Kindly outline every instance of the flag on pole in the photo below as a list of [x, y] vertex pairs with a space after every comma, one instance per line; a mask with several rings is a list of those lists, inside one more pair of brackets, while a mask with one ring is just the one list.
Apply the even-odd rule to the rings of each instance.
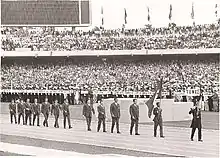
[[148, 117], [151, 118], [152, 113], [154, 106], [154, 101], [155, 101], [158, 90], [156, 87], [155, 94], [154, 92], [153, 96], [151, 96], [147, 102], [146, 101], [146, 105], [148, 106]]
[[215, 8], [215, 15], [217, 18], [218, 14], [218, 5], [216, 3]]
[[150, 20], [150, 11], [148, 6], [148, 23]]
[[192, 7], [191, 18], [194, 19], [194, 4], [192, 2]]
[[127, 12], [125, 7], [124, 10], [124, 23], [127, 24]]
[[162, 87], [163, 79], [162, 76], [159, 82], [159, 91], [158, 95], [161, 100], [162, 98]]
[[172, 18], [172, 5], [170, 3], [170, 9], [169, 16], [169, 20], [173, 19]]
[[102, 17], [101, 21], [102, 27], [104, 24], [104, 20], [103, 7], [101, 7], [101, 19]]
[[157, 88], [155, 85], [155, 92], [146, 103], [146, 104], [148, 107], [148, 117], [151, 118], [152, 113], [154, 106], [155, 99], [158, 97], [156, 96], [159, 88], [159, 94], [160, 96], [161, 94], [160, 93], [162, 93], [162, 85], [163, 79], [161, 78], [162, 79], [158, 82], [157, 83]]

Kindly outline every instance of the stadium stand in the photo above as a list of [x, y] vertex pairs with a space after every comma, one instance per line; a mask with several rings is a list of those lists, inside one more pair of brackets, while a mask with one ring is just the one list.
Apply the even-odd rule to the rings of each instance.
[[155, 81], [159, 76], [163, 76], [165, 83], [163, 86], [165, 91], [171, 90], [175, 92], [179, 92], [188, 87], [192, 88], [199, 87], [198, 83], [201, 83], [205, 92], [211, 92], [213, 89], [218, 90], [219, 85], [218, 81], [219, 77], [219, 66], [217, 56], [219, 55], [210, 55], [208, 60], [205, 54], [202, 58], [198, 55], [190, 55], [190, 59], [188, 57], [181, 57], [175, 58], [171, 55], [168, 57], [164, 56], [148, 57], [150, 56], [128, 57], [124, 56], [115, 58], [111, 57], [101, 58], [94, 57], [90, 59], [85, 57], [80, 59], [76, 57], [56, 57], [28, 58], [18, 59], [13, 61], [8, 58], [3, 59], [1, 75], [2, 85], [1, 89], [12, 89], [10, 88], [21, 90], [27, 89], [31, 90], [38, 89], [63, 90], [80, 89], [85, 90], [91, 87], [95, 90], [106, 91], [130, 91], [141, 92], [145, 91], [150, 92], [154, 87]]
[[187, 49], [204, 48], [220, 48], [220, 30], [218, 24], [211, 24], [207, 25], [185, 26], [168, 27], [160, 28], [155, 28], [151, 26], [146, 26], [146, 28], [134, 29], [125, 29], [107, 30], [98, 28], [87, 32], [79, 31], [56, 31], [54, 27], [3, 27], [1, 31], [2, 35], [2, 49], [6, 51], [13, 51], [17, 48], [30, 48], [34, 51], [62, 51], [85, 50], [138, 50], [145, 49], [149, 50], [162, 49], [182, 49], [189, 48]]

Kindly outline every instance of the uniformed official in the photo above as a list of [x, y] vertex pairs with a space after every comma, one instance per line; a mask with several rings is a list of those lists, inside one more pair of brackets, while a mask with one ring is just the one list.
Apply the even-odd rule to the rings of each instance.
[[27, 125], [28, 118], [29, 120], [29, 124], [31, 127], [32, 123], [31, 125], [32, 113], [32, 106], [30, 102], [30, 98], [29, 100], [28, 98], [25, 104], [25, 125]]
[[25, 123], [24, 116], [25, 106], [24, 102], [21, 98], [20, 103], [19, 101], [17, 106], [18, 110], [18, 124], [20, 124], [20, 119], [22, 116], [23, 122], [23, 126]]
[[64, 123], [64, 128], [66, 128], [66, 118], [68, 121], [69, 129], [73, 127], [71, 127], [70, 117], [69, 104], [68, 99], [65, 99], [64, 102], [62, 109], [63, 109], [63, 113]]
[[58, 120], [60, 112], [61, 107], [60, 104], [59, 105], [57, 98], [52, 106], [51, 111], [51, 115], [53, 113], [55, 118], [55, 122], [54, 126], [55, 128], [59, 128]]
[[120, 134], [119, 127], [120, 112], [120, 105], [118, 103], [118, 99], [116, 98], [114, 98], [114, 102], [110, 105], [110, 112], [112, 119], [111, 133], [113, 133], [114, 127], [116, 123], [117, 133]]
[[97, 132], [99, 132], [101, 126], [101, 122], [103, 125], [103, 132], [106, 132], [105, 120], [106, 116], [105, 112], [105, 108], [103, 104], [103, 101], [104, 100], [100, 99], [99, 104], [97, 107], [98, 115], [98, 123]]
[[135, 135], [141, 135], [138, 133], [138, 129], [139, 115], [139, 106], [137, 104], [137, 99], [133, 99], [133, 103], [134, 104], [130, 105], [129, 113], [130, 112], [131, 119], [130, 134], [131, 136], [132, 134], [132, 133], [134, 125], [135, 125]]
[[11, 124], [13, 123], [13, 117], [14, 115], [15, 124], [17, 124], [16, 111], [16, 106], [15, 101], [16, 100], [12, 99], [10, 104], [9, 105], [10, 116]]
[[50, 109], [50, 103], [48, 102], [48, 98], [45, 98], [45, 102], [42, 104], [41, 111], [44, 117], [43, 126], [49, 127], [48, 126], [48, 120]]
[[163, 133], [163, 126], [162, 122], [163, 124], [162, 115], [162, 110], [160, 106], [160, 102], [158, 102], [156, 103], [157, 107], [154, 108], [153, 113], [155, 116], [153, 120], [154, 122], [154, 137], [158, 136], [157, 135], [157, 128], [159, 124], [160, 127], [160, 137], [163, 138], [164, 138]]
[[83, 107], [83, 116], [86, 118], [87, 128], [88, 131], [91, 131], [91, 127], [92, 113], [95, 114], [95, 112], [93, 106], [91, 102], [91, 101], [90, 97], [86, 102]]
[[37, 118], [37, 126], [40, 126], [39, 122], [40, 110], [40, 104], [39, 104], [37, 99], [35, 98], [34, 102], [32, 106], [33, 112], [33, 127], [35, 123], [35, 119]]
[[193, 139], [196, 128], [198, 128], [198, 141], [202, 141], [201, 137], [202, 138], [201, 130], [202, 126], [201, 121], [201, 109], [199, 107], [199, 101], [200, 97], [198, 97], [195, 102], [194, 104], [194, 108], [191, 108], [189, 112], [189, 114], [192, 114], [193, 116], [193, 118], [191, 124], [190, 128], [191, 127], [192, 128], [191, 135], [191, 141], [193, 141]]

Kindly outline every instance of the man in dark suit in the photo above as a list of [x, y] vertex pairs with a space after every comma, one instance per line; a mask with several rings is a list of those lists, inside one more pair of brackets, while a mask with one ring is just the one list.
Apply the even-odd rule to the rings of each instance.
[[105, 113], [105, 108], [103, 104], [103, 100], [101, 99], [100, 99], [98, 107], [97, 105], [98, 117], [98, 124], [97, 131], [99, 132], [101, 125], [102, 122], [103, 124], [103, 132], [106, 132], [105, 123], [106, 114]]
[[139, 115], [139, 106], [137, 104], [137, 99], [133, 99], [133, 103], [134, 104], [130, 105], [129, 113], [130, 112], [131, 119], [130, 134], [131, 136], [132, 134], [132, 133], [134, 125], [135, 125], [135, 135], [141, 135], [138, 133], [138, 129]]
[[86, 119], [87, 127], [88, 131], [91, 131], [91, 127], [92, 113], [95, 114], [95, 112], [90, 98], [88, 98], [88, 99], [84, 105], [83, 108], [83, 115]]
[[120, 134], [119, 127], [120, 110], [120, 105], [118, 103], [118, 99], [116, 98], [114, 98], [114, 102], [110, 105], [110, 113], [112, 118], [112, 122], [111, 133], [113, 133], [114, 127], [116, 123], [117, 133]]
[[73, 128], [71, 126], [70, 117], [69, 104], [68, 99], [65, 99], [62, 107], [63, 113], [64, 124], [64, 128], [66, 128], [66, 118], [68, 121], [69, 129]]
[[59, 104], [57, 99], [56, 99], [54, 104], [52, 106], [51, 111], [51, 115], [53, 113], [55, 118], [55, 122], [54, 126], [55, 128], [59, 128], [58, 120], [60, 112], [61, 107], [60, 104]]
[[34, 125], [36, 117], [37, 119], [37, 126], [40, 126], [39, 122], [40, 110], [40, 105], [37, 100], [38, 99], [35, 99], [33, 105], [32, 104], [33, 112], [33, 127]]
[[25, 122], [24, 117], [24, 115], [25, 107], [23, 99], [21, 99], [20, 102], [18, 100], [18, 106], [17, 104], [18, 112], [18, 124], [20, 124], [20, 120], [21, 116], [23, 120], [23, 126], [25, 124], [24, 120]]
[[12, 99], [10, 104], [9, 105], [10, 116], [11, 124], [13, 123], [13, 117], [14, 115], [15, 123], [16, 124], [17, 124], [16, 111], [16, 105], [14, 99]]
[[162, 121], [163, 123], [162, 118], [162, 110], [160, 106], [160, 102], [158, 102], [156, 103], [157, 107], [154, 108], [153, 113], [155, 116], [153, 120], [154, 122], [154, 137], [158, 136], [157, 135], [157, 128], [159, 124], [160, 127], [160, 137], [163, 138], [164, 138], [163, 133], [163, 128]]
[[191, 137], [191, 141], [193, 141], [193, 139], [196, 128], [198, 128], [198, 141], [201, 141], [202, 142], [201, 136], [202, 138], [201, 130], [202, 126], [201, 121], [201, 109], [199, 107], [199, 103], [200, 97], [198, 97], [195, 102], [194, 104], [194, 108], [191, 108], [189, 112], [189, 114], [192, 114], [193, 116], [193, 118], [191, 124], [190, 128], [191, 127], [192, 128]]
[[49, 127], [48, 126], [48, 120], [50, 109], [50, 103], [48, 102], [48, 98], [45, 98], [45, 102], [42, 104], [41, 111], [42, 112], [44, 117], [43, 126]]
[[32, 115], [32, 106], [30, 102], [30, 98], [29, 100], [28, 98], [25, 104], [25, 123], [27, 126], [27, 122], [29, 119], [29, 124], [31, 127], [32, 123], [31, 125]]

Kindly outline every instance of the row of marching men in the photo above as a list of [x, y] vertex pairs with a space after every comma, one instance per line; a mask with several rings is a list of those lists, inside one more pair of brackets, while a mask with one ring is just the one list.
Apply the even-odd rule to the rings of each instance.
[[[39, 104], [37, 99], [34, 99], [34, 103], [30, 103], [30, 99], [27, 99], [25, 103], [22, 99], [15, 102], [15, 101], [13, 98], [12, 100], [10, 104], [9, 103], [10, 119], [11, 123], [13, 123], [13, 116], [16, 124], [20, 124], [21, 120], [20, 122], [21, 118], [23, 121], [23, 125], [27, 125], [29, 121], [29, 124], [30, 126], [35, 125], [35, 122], [36, 120], [37, 126], [40, 126], [40, 114], [42, 113], [44, 117], [43, 126], [48, 127], [48, 120], [50, 112], [52, 116], [53, 113], [54, 114], [55, 120], [54, 126], [55, 128], [59, 128], [58, 120], [61, 109], [63, 112], [64, 124], [64, 128], [66, 128], [66, 120], [68, 120], [69, 126], [69, 128], [72, 128], [70, 124], [70, 119], [69, 104], [67, 98], [62, 105], [58, 103], [58, 100], [54, 100], [56, 101], [52, 104], [51, 105], [48, 101], [48, 98], [45, 98], [45, 102], [44, 102], [41, 104]], [[17, 121], [17, 114], [18, 116], [18, 123]], [[33, 120], [32, 118], [33, 115]], [[16, 110], [17, 108], [17, 112]]]
[[[70, 128], [72, 128], [70, 120], [70, 113], [68, 99], [65, 99], [64, 104], [59, 104], [57, 99], [53, 104], [49, 103], [47, 98], [45, 98], [45, 102], [39, 104], [37, 99], [34, 100], [34, 103], [30, 103], [29, 98], [25, 103], [22, 99], [16, 103], [13, 99], [9, 105], [11, 123], [13, 123], [13, 116], [17, 124], [17, 120], [16, 115], [18, 114], [18, 124], [20, 124], [20, 119], [23, 118], [23, 124], [27, 126], [28, 120], [30, 126], [35, 125], [35, 121], [37, 120], [37, 126], [40, 126], [40, 114], [42, 113], [44, 117], [43, 126], [48, 127], [48, 122], [49, 114], [54, 115], [55, 120], [54, 127], [59, 129], [59, 117], [60, 111], [63, 111], [63, 124], [66, 129], [66, 119]], [[130, 132], [132, 136], [133, 127], [135, 126], [135, 135], [140, 135], [138, 131], [139, 115], [139, 107], [137, 103], [137, 99], [133, 99], [133, 103], [134, 104], [130, 105], [129, 111], [131, 119]], [[119, 120], [121, 115], [120, 112], [120, 106], [117, 98], [114, 98], [114, 102], [110, 106], [110, 112], [112, 120], [111, 133], [113, 133], [114, 128], [116, 124], [117, 133], [120, 134], [119, 125]], [[92, 102], [89, 97], [85, 102], [83, 107], [83, 111], [82, 113], [86, 120], [87, 126], [87, 130], [91, 132], [91, 125], [92, 115], [96, 113], [93, 107]], [[154, 120], [154, 135], [156, 138], [157, 127], [160, 126], [160, 137], [164, 138], [163, 134], [162, 119], [162, 110], [159, 103], [157, 103], [157, 107], [154, 108], [153, 114], [155, 115]], [[98, 123], [97, 130], [99, 133], [102, 124], [103, 128], [103, 132], [106, 132], [106, 114], [105, 107], [101, 98], [97, 107], [98, 115]], [[17, 107], [17, 113], [16, 112], [16, 105]], [[33, 114], [33, 119], [31, 118]]]

